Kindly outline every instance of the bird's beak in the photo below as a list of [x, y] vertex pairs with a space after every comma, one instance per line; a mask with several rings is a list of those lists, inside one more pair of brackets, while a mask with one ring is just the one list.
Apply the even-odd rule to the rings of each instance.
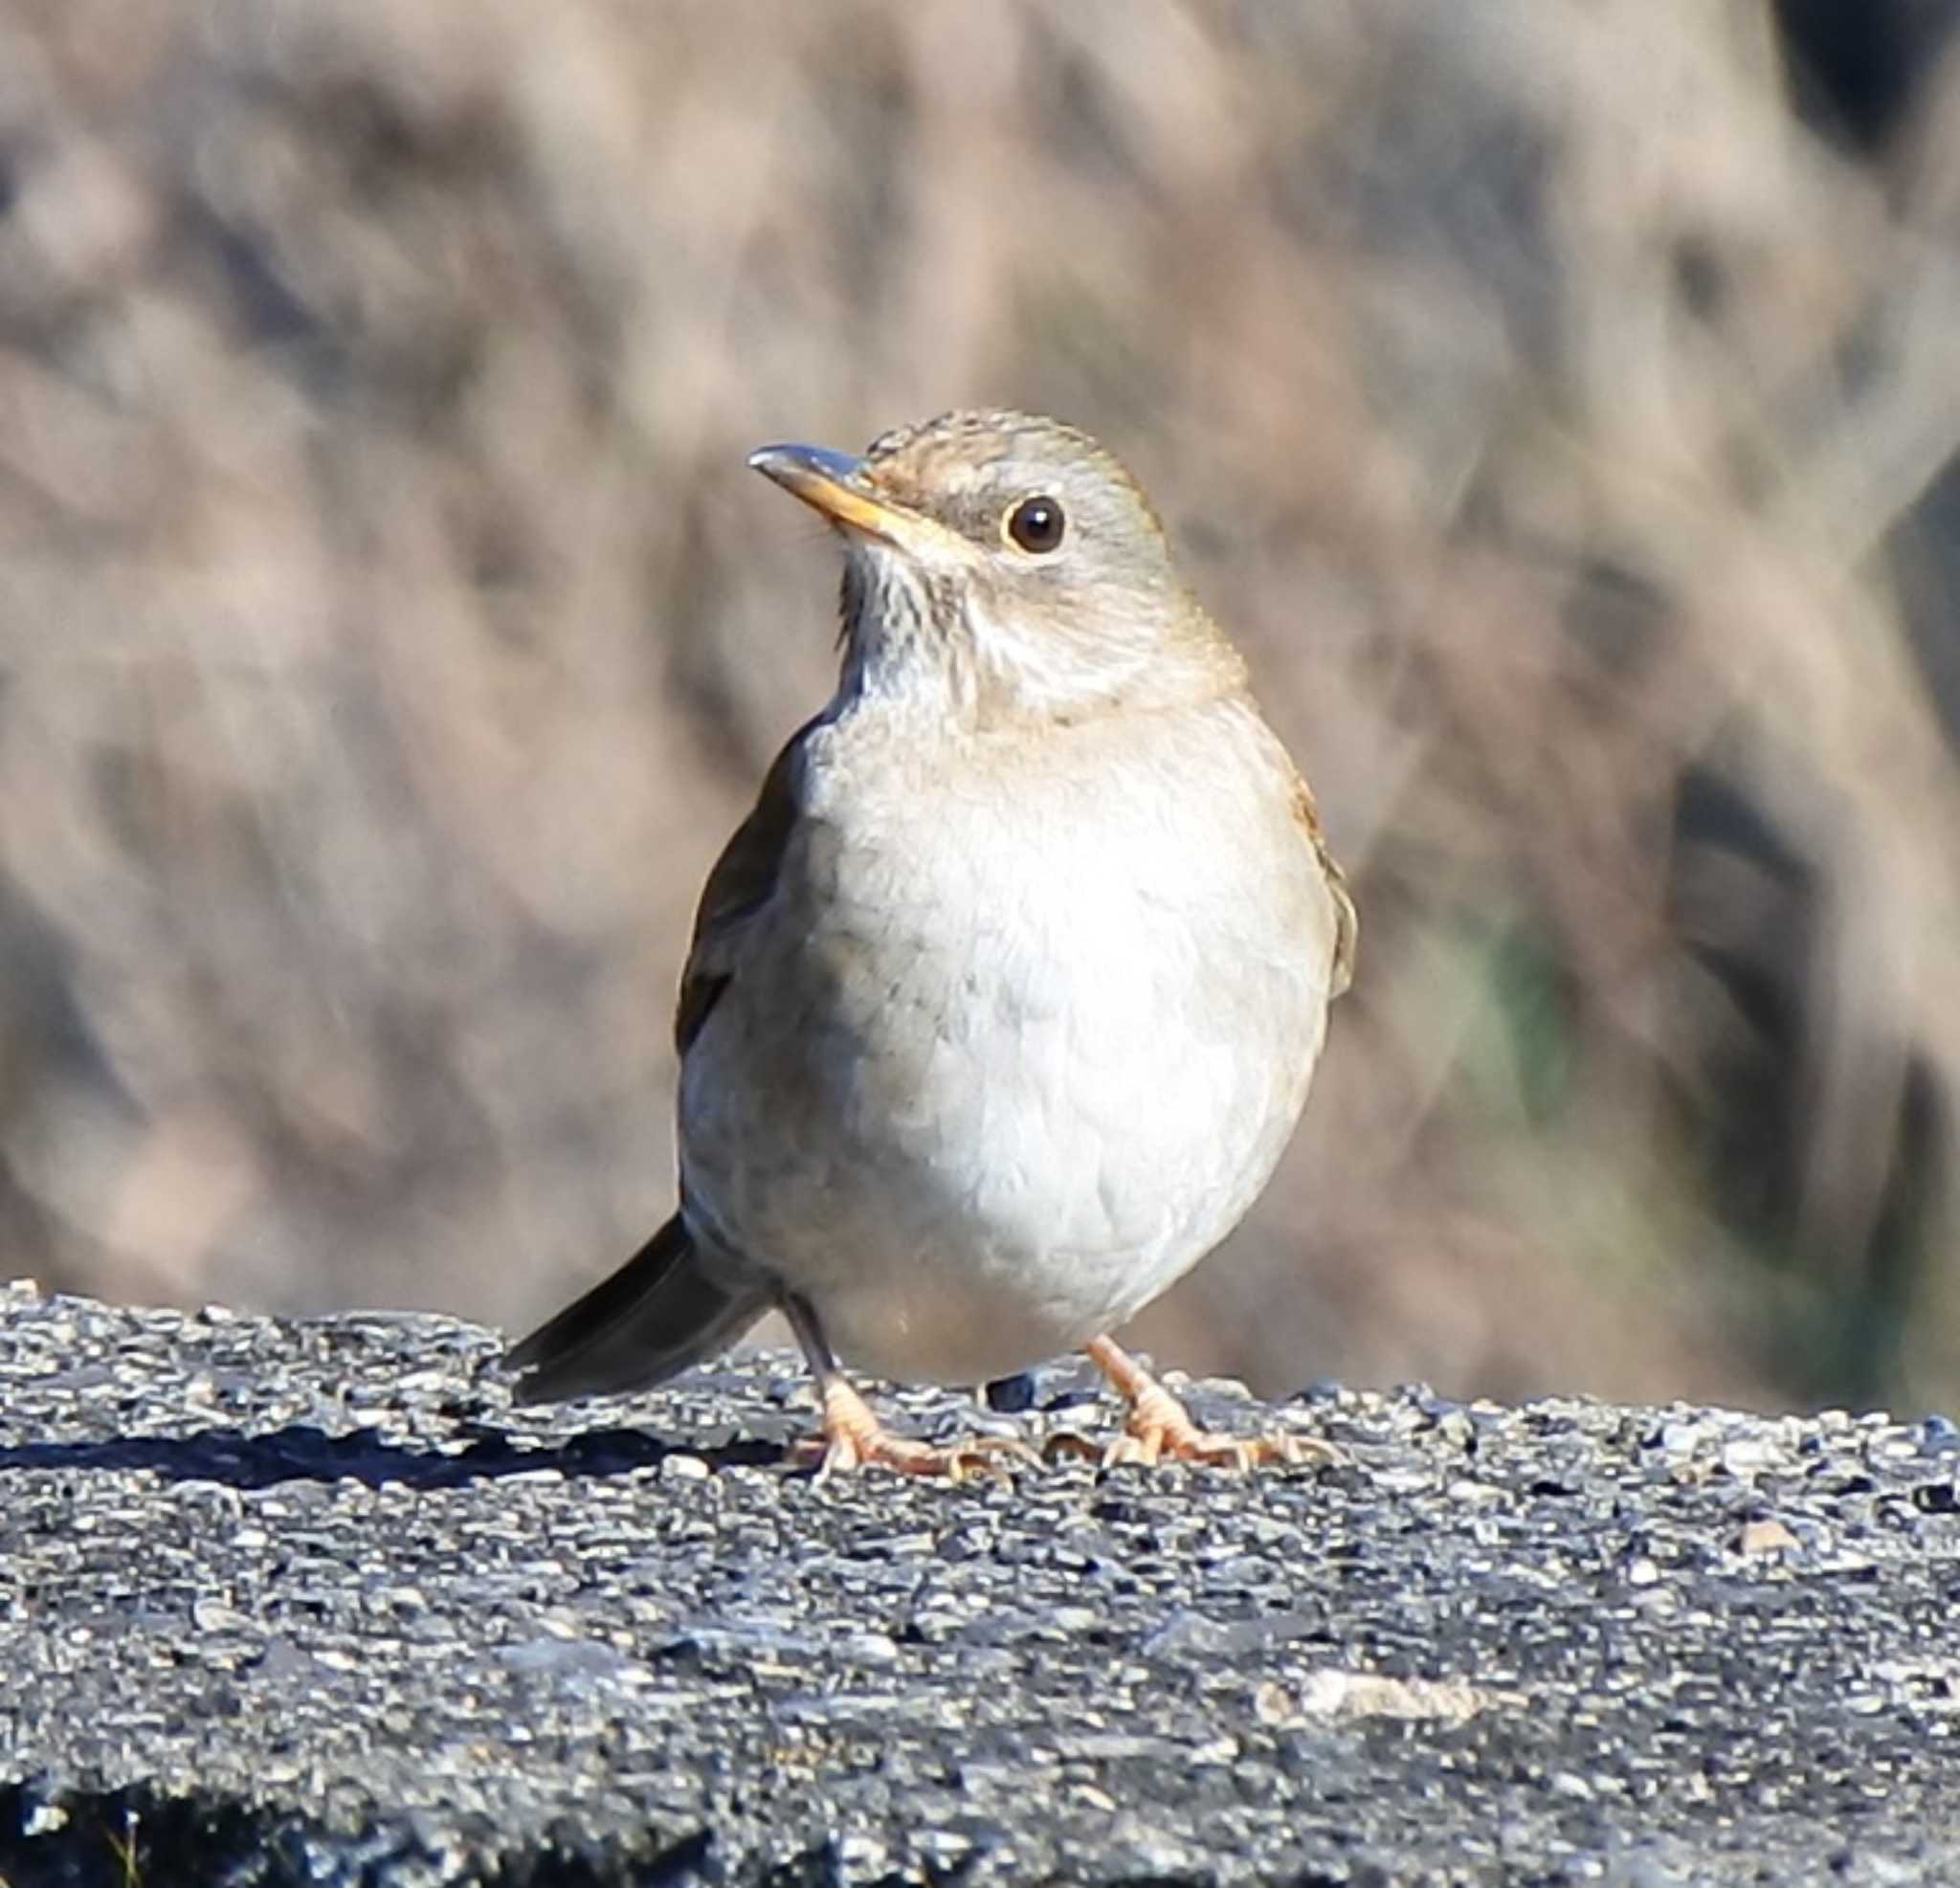
[[904, 549], [920, 550], [928, 537], [940, 536], [940, 529], [923, 517], [878, 495], [867, 485], [865, 461], [856, 456], [811, 446], [786, 444], [767, 447], [750, 454], [747, 463], [839, 526]]

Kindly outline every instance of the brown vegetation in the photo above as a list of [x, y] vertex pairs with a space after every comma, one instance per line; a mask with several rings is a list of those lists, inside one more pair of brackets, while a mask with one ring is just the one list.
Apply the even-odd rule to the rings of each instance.
[[0, 12], [0, 1223], [7, 1269], [120, 1298], [433, 1304], [516, 1322], [619, 1258], [670, 1206], [668, 1007], [694, 892], [778, 741], [829, 688], [831, 548], [741, 464], [765, 440], [859, 445], [886, 426], [962, 403], [1027, 405], [1090, 427], [1136, 467], [1310, 772], [1364, 913], [1360, 969], [1290, 1165], [1247, 1231], [1146, 1322], [1159, 1354], [1285, 1388], [1319, 1373], [1482, 1389], [1932, 1402], [1960, 1392], [1960, 1274], [1950, 1189], [1960, 1055], [1960, 67], [1930, 66], [1889, 139], [1854, 154], [1801, 117], [1768, 10], [1630, 1], [1045, 7], [220, 0], [198, 6], [12, 0]]

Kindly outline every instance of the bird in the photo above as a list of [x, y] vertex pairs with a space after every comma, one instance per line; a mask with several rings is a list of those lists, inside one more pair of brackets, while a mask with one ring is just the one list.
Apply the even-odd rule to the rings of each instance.
[[1081, 1348], [1127, 1405], [1109, 1461], [1180, 1460], [1240, 1468], [1302, 1458], [1296, 1437], [1215, 1434], [1111, 1335], [1231, 1233], [1266, 1185], [1302, 1115], [1333, 1000], [1352, 980], [1357, 913], [1304, 778], [1254, 700], [1245, 662], [1177, 570], [1159, 514], [1125, 467], [1083, 431], [1031, 412], [959, 410], [882, 434], [861, 456], [803, 445], [769, 445], [746, 461], [834, 526], [844, 552], [836, 691], [783, 747], [704, 884], [677, 1001], [679, 1208], [629, 1261], [505, 1353], [524, 1403], [644, 1389], [728, 1347], [771, 1308], [784, 1313], [815, 1379], [822, 1430], [802, 1451], [823, 1474], [869, 1466], [955, 1478], [1034, 1452], [1007, 1437], [933, 1444], [888, 1428], [848, 1375], [970, 1387]]

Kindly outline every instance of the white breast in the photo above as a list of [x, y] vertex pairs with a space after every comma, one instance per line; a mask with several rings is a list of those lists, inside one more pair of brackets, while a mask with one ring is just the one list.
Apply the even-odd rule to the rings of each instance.
[[1324, 1030], [1333, 911], [1262, 726], [1220, 715], [1165, 720], [1114, 748], [1087, 733], [1005, 785], [982, 759], [926, 780], [873, 774], [839, 729], [811, 755], [808, 843], [794, 849], [758, 944], [689, 1061], [682, 1091], [683, 1163], [689, 1193], [734, 1245], [813, 1300], [840, 1358], [885, 1375], [969, 1382], [1027, 1366], [1120, 1323], [1170, 1284], [1236, 1224], [1266, 1181], [1297, 1119]]

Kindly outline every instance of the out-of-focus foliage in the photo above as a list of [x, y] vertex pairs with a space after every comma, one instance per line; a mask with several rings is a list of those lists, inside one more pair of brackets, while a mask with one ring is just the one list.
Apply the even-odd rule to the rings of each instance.
[[518, 1322], [617, 1259], [671, 1202], [669, 1001], [694, 891], [776, 744], [829, 690], [833, 551], [741, 458], [779, 437], [844, 446], [953, 404], [1021, 404], [1085, 424], [1134, 464], [1312, 776], [1364, 910], [1361, 966], [1289, 1165], [1244, 1233], [1145, 1322], [1159, 1354], [1286, 1388], [1316, 1374], [1773, 1401], [1950, 1399], [1960, 1388], [1960, 1268], [1951, 1192], [1960, 1044], [1960, 70], [1934, 31], [1876, 119], [1793, 67], [1773, 11], [1743, 0], [1354, 0], [1302, 6], [773, 4], [9, 0], [0, 16], [0, 1223], [7, 1269], [114, 1296], [280, 1304], [429, 1303]]

